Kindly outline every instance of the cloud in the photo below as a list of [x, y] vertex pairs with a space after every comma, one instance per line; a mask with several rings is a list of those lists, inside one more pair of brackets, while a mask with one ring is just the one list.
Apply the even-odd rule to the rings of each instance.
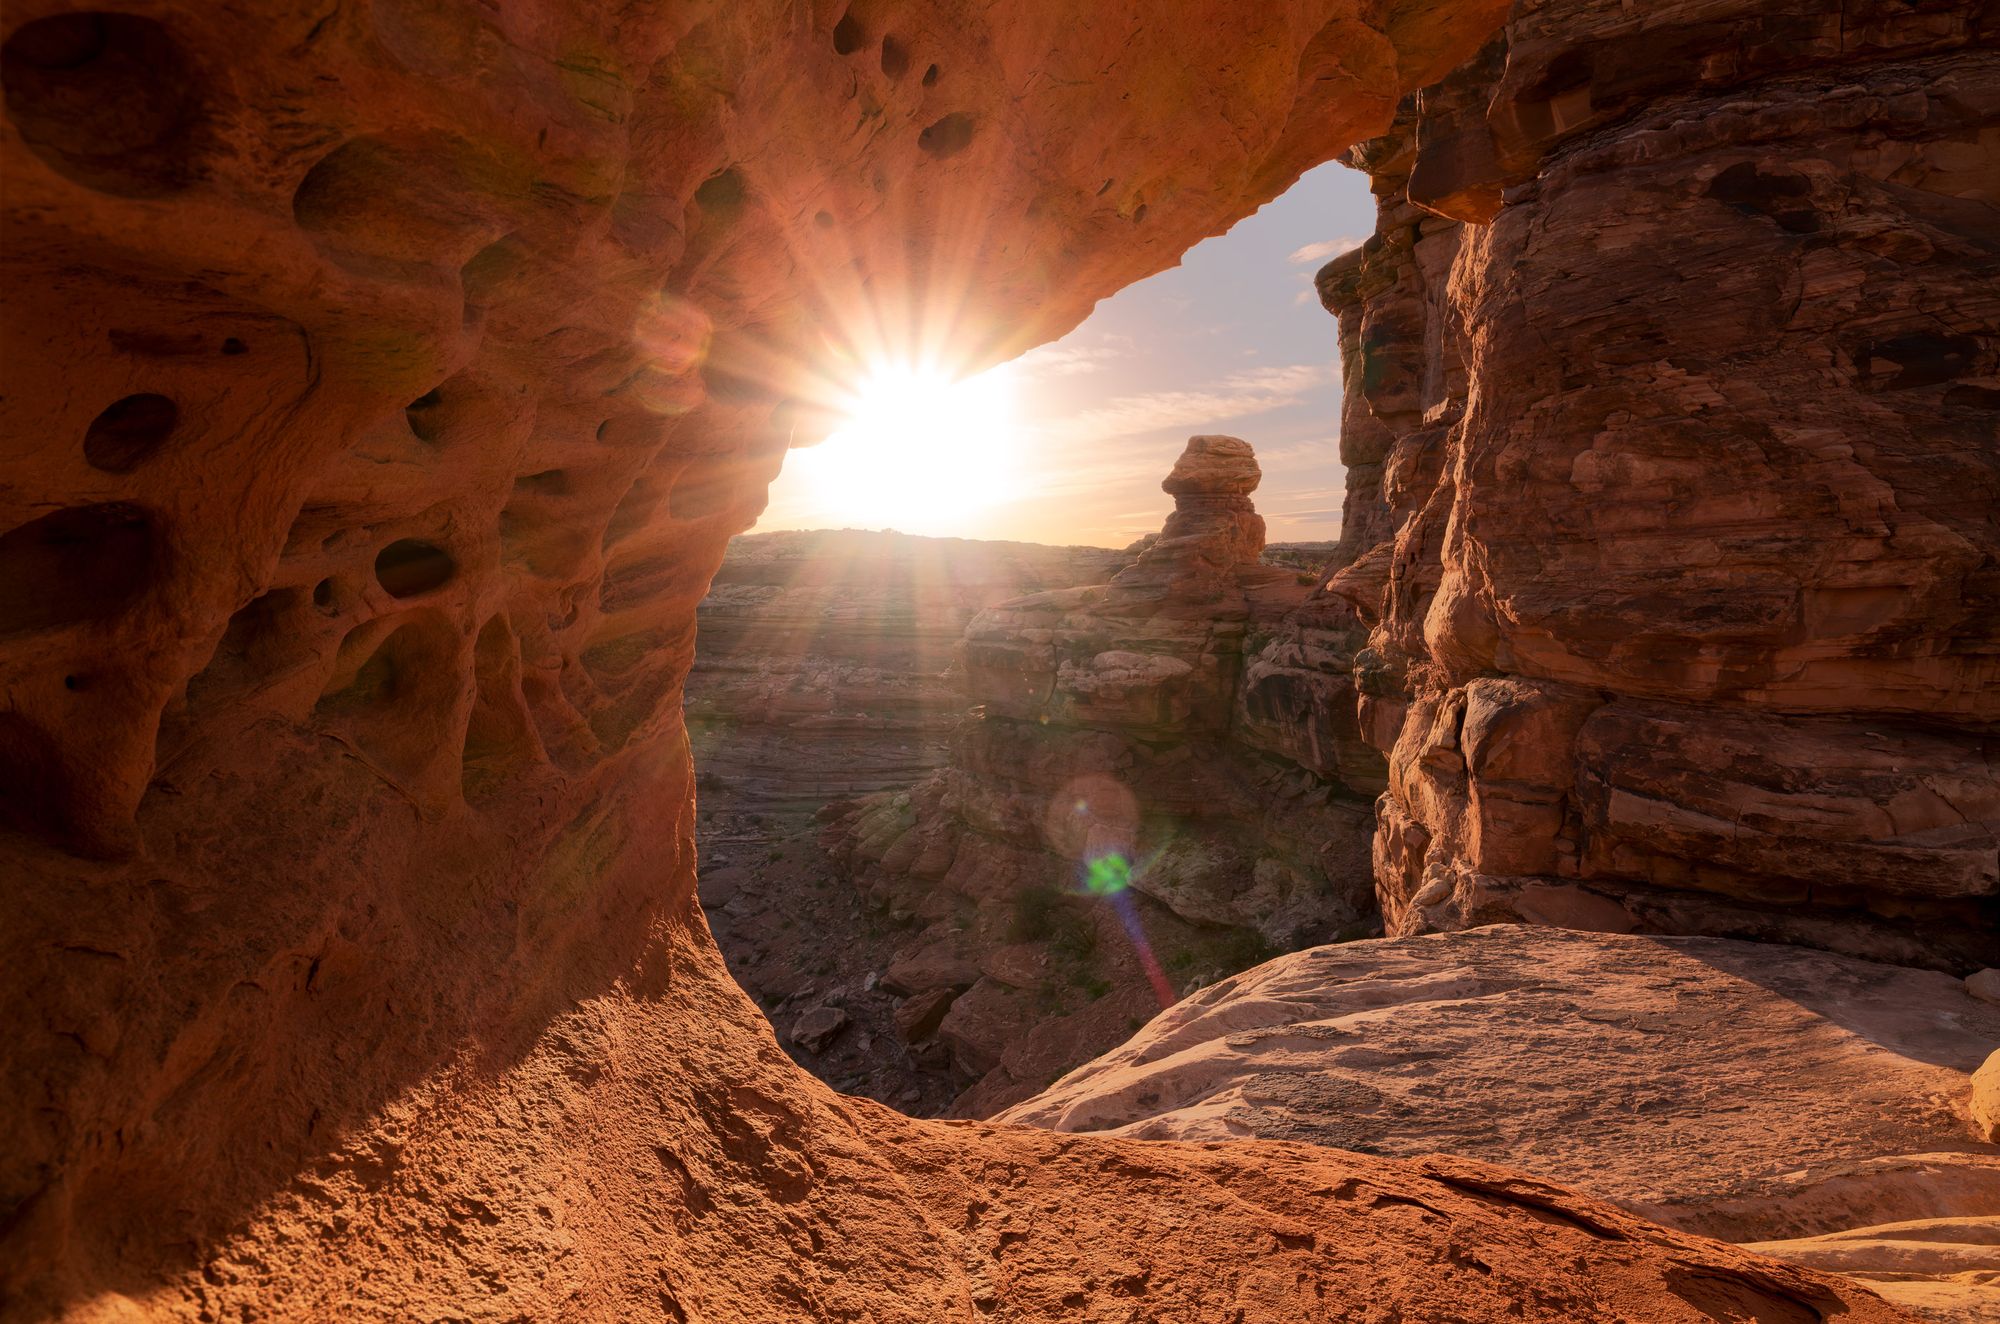
[[1359, 247], [1367, 240], [1367, 235], [1344, 235], [1329, 240], [1305, 245], [1293, 251], [1289, 256], [1290, 261], [1297, 264], [1320, 263]]
[[1215, 423], [1257, 415], [1300, 403], [1309, 392], [1333, 381], [1329, 368], [1318, 363], [1244, 369], [1198, 389], [1151, 392], [1115, 398], [1106, 404], [1051, 423], [1046, 433], [1057, 442], [1093, 442], [1175, 428], [1195, 432]]
[[1123, 349], [1107, 344], [1094, 346], [1072, 345], [1057, 342], [1032, 349], [1016, 360], [1014, 366], [1022, 375], [1047, 378], [1075, 376], [1100, 372], [1107, 363], [1125, 356]]

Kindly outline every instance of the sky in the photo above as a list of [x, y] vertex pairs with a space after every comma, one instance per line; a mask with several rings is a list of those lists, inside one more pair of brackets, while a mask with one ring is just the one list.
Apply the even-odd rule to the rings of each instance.
[[1365, 175], [1330, 162], [1307, 173], [1290, 190], [1226, 233], [1191, 248], [1179, 265], [1109, 297], [1071, 334], [961, 388], [912, 393], [895, 378], [869, 398], [887, 401], [891, 424], [858, 426], [814, 448], [790, 452], [756, 531], [836, 527], [889, 528], [919, 534], [1120, 547], [1159, 528], [1173, 503], [1158, 487], [1191, 434], [1222, 432], [1252, 443], [1265, 475], [1255, 499], [1273, 542], [1337, 538], [1343, 474], [1336, 452], [1340, 393], [1336, 323], [1318, 304], [1311, 277], [1326, 260], [1359, 245], [1372, 230], [1374, 210]]

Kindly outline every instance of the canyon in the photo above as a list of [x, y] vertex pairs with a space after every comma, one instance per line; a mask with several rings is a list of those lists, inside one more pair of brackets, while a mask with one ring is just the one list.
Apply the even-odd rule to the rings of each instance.
[[686, 685], [685, 713], [704, 791], [727, 794], [731, 805], [749, 811], [816, 810], [833, 800], [911, 784], [945, 761], [950, 735], [967, 703], [949, 674], [960, 635], [978, 612], [1015, 596], [1106, 580], [1131, 559], [1131, 553], [1091, 547], [1053, 548], [1033, 544], [913, 537], [888, 531], [829, 530], [750, 534], [732, 540], [697, 614], [698, 651]]
[[[2000, 963], [2000, 610], [2000, 7], [1985, 0], [1626, 4], [1594, 0], [1352, 0], [827, 4], [261, 3], [256, 18], [177, 0], [103, 11], [25, 0], [4, 17], [0, 325], [0, 990], [12, 1032], [0, 1047], [0, 1314], [35, 1319], [1303, 1320], [1976, 1318], [1979, 1269], [1936, 1249], [1899, 1306], [1883, 1246], [1990, 1247], [1993, 1015], [1961, 978]], [[837, 745], [872, 750], [828, 839], [868, 896], [927, 925], [970, 835], [979, 939], [1051, 858], [1122, 862], [1106, 892], [1290, 946], [1379, 920], [1387, 937], [1312, 948], [1215, 982], [1054, 1088], [1002, 1049], [965, 1107], [1002, 1120], [924, 1121], [830, 1089], [795, 1064], [726, 968], [696, 895], [700, 768], [770, 781], [758, 740], [683, 704], [701, 601], [788, 449], [826, 433], [839, 386], [870, 352], [926, 349], [973, 368], [1026, 351], [1342, 152], [1378, 192], [1376, 235], [1319, 275], [1344, 362], [1344, 533], [1323, 578], [1261, 565], [1248, 448], [1198, 436], [1169, 479], [1176, 514], [1127, 565], [1060, 548], [972, 572], [914, 649], [829, 677], [936, 710], [926, 655], [950, 641], [983, 708], [900, 806], [877, 788], [935, 757], [930, 718]], [[1237, 841], [1235, 860], [1174, 862], [1130, 788]], [[980, 970], [937, 1022], [966, 1064], [993, 1054], [971, 1015], [1015, 985]], [[786, 710], [787, 694], [718, 670], [714, 682]], [[1674, 1131], [1618, 1123], [1613, 1091]]]
[[[1116, 740], [1118, 763], [1169, 755], [1157, 775], [1138, 779], [1150, 836], [1132, 900], [1153, 952], [1176, 989], [1198, 988], [1274, 952], [1359, 933], [1357, 914], [1370, 910], [1366, 807], [1335, 802], [1294, 767], [1288, 796], [1283, 765], [1265, 765], [1221, 739], [1161, 747], [1159, 731], [1117, 721], [1087, 731], [1039, 712], [1009, 723], [980, 704], [995, 681], [967, 670], [962, 635], [1019, 643], [1028, 600], [1124, 593], [1125, 570], [1156, 579], [1161, 565], [1188, 560], [1192, 546], [1154, 533], [1118, 551], [829, 530], [751, 534], [733, 540], [698, 615], [698, 653], [687, 683], [686, 714], [696, 763], [701, 900], [730, 970], [771, 1019], [790, 1054], [833, 1086], [921, 1114], [985, 1115], [1114, 1045], [1159, 1009], [1158, 996], [1119, 922], [1072, 898], [1076, 861], [1042, 846], [1043, 811], [1074, 777], [1065, 741], [1093, 742], [1099, 765]], [[1234, 573], [1256, 583], [1243, 630], [1266, 628], [1308, 591], [1332, 544], [1280, 544], [1240, 549]], [[1236, 685], [1241, 638], [1208, 659], [1223, 707]], [[1215, 602], [1149, 594], [1188, 616], [1204, 634], [1215, 628]], [[960, 790], [1008, 820], [990, 832], [966, 820]], [[1172, 663], [1173, 637], [1124, 640]], [[1161, 795], [1194, 764], [1219, 761], [1202, 781]], [[1120, 707], [1166, 701], [1142, 680]], [[1331, 902], [1325, 859], [1341, 873], [1348, 899]], [[1244, 873], [1265, 879], [1263, 890], [1236, 897]], [[1262, 794], [1282, 796], [1259, 815], [1249, 807]]]

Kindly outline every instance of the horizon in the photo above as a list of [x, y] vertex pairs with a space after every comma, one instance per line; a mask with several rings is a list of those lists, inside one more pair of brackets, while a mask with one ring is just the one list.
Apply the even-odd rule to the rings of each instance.
[[[922, 536], [1119, 548], [1158, 529], [1173, 503], [1158, 487], [1191, 434], [1222, 433], [1249, 441], [1265, 474], [1254, 498], [1272, 543], [1337, 540], [1345, 471], [1338, 458], [1340, 390], [1337, 323], [1319, 304], [1312, 278], [1326, 261], [1361, 244], [1374, 228], [1374, 200], [1365, 174], [1330, 161], [1307, 171], [1286, 191], [1224, 232], [1195, 245], [1179, 263], [1101, 300], [1073, 332], [967, 381], [1009, 371], [1016, 418], [1010, 428], [979, 419], [967, 427], [1004, 433], [975, 443], [1001, 451], [978, 459], [992, 468], [958, 490], [984, 485], [1006, 494], [970, 509], [937, 501], [916, 482], [907, 491], [863, 492], [830, 478], [843, 467], [807, 446], [790, 452], [751, 534], [863, 528]], [[928, 448], [928, 419], [897, 420], [918, 436], [903, 443]], [[865, 442], [841, 458], [868, 458]]]

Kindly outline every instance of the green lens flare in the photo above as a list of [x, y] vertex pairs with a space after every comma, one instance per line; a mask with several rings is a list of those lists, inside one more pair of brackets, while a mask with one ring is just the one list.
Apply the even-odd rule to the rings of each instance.
[[1121, 854], [1110, 853], [1089, 861], [1086, 872], [1085, 886], [1088, 893], [1095, 896], [1111, 896], [1127, 890], [1131, 883], [1131, 867]]

